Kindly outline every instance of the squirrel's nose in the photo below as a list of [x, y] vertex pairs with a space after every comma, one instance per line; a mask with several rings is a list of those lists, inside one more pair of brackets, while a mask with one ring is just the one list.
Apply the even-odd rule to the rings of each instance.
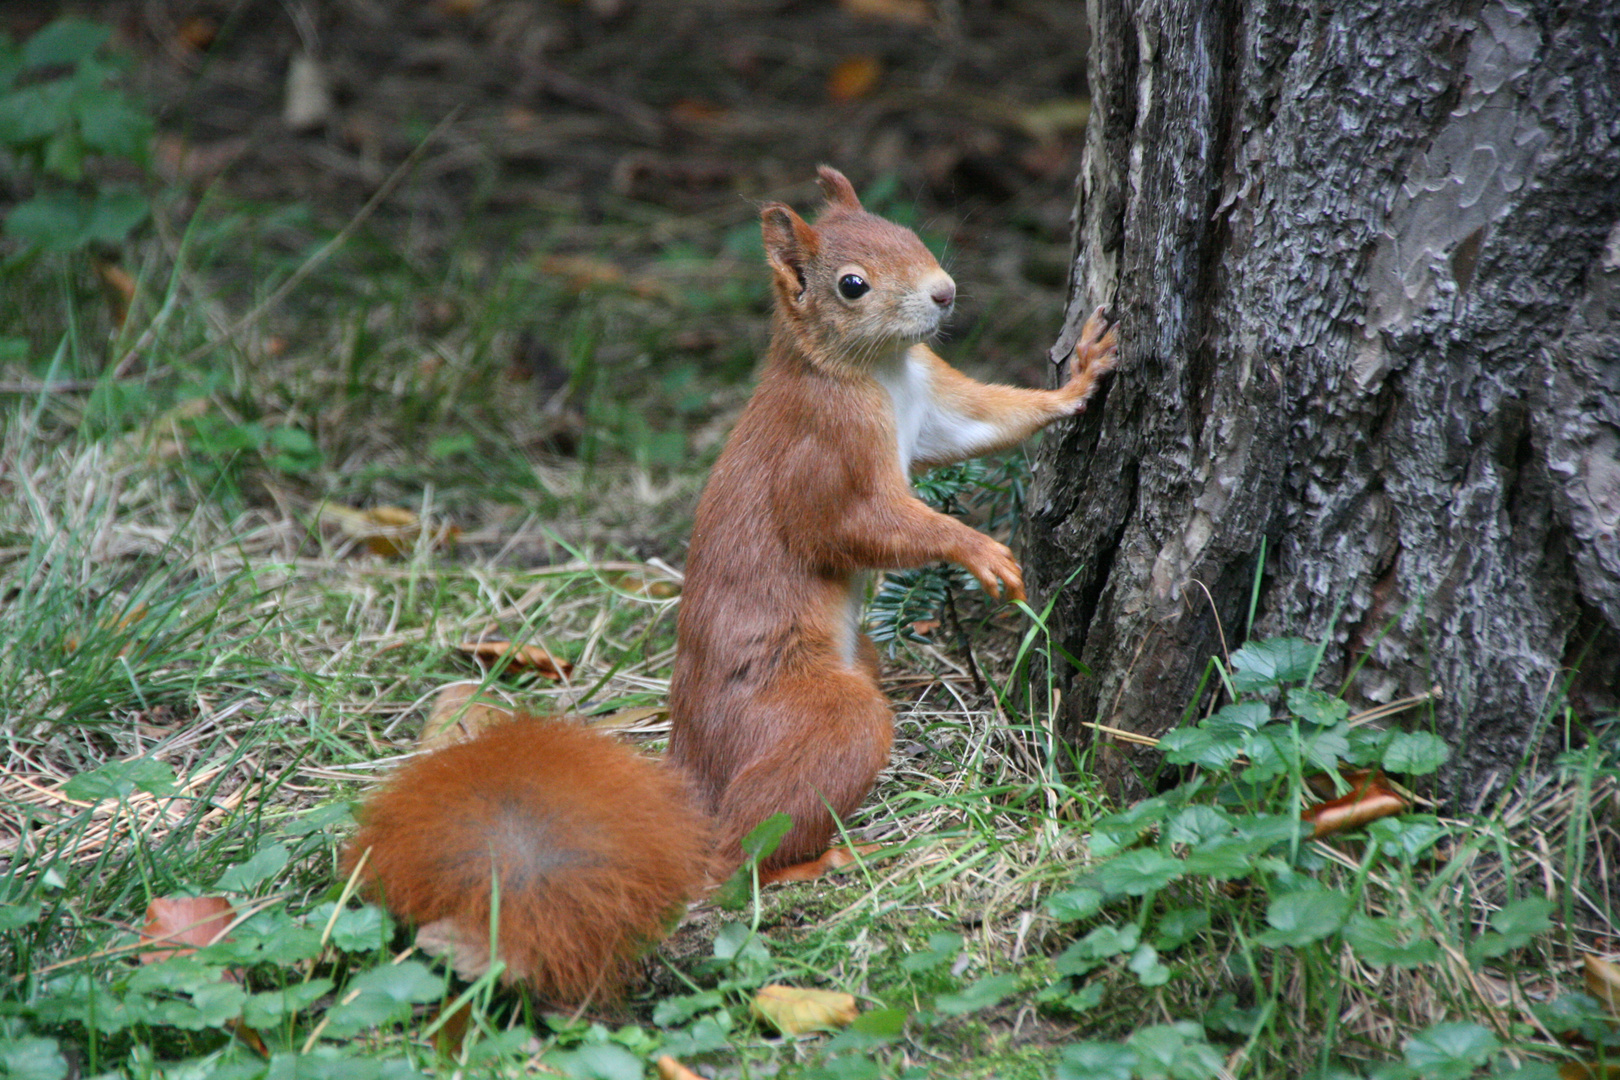
[[954, 302], [956, 290], [953, 282], [948, 279], [936, 285], [931, 292], [931, 298], [940, 308], [949, 308]]

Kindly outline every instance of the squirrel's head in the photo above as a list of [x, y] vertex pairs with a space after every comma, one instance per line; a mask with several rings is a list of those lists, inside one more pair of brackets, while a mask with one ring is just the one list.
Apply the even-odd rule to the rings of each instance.
[[761, 208], [763, 237], [782, 325], [812, 356], [857, 361], [908, 347], [933, 334], [954, 308], [955, 283], [912, 231], [865, 211], [848, 179], [835, 169], [822, 165], [817, 172], [827, 202], [812, 226], [783, 203], [768, 203]]

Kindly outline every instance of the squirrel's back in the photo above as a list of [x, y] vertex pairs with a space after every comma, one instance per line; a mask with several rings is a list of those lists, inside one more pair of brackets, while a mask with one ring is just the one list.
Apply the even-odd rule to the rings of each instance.
[[634, 961], [705, 887], [712, 848], [710, 820], [695, 808], [682, 776], [573, 721], [521, 717], [408, 763], [366, 805], [361, 826], [346, 856], [351, 868], [369, 850], [361, 876], [394, 913], [422, 925], [428, 940], [445, 943], [464, 976], [486, 969], [493, 880], [499, 882], [498, 953], [507, 965], [507, 981], [525, 980], [544, 998], [575, 1002], [616, 991]]

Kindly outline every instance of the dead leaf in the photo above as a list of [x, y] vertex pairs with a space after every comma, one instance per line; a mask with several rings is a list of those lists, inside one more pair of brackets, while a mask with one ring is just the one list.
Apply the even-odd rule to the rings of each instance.
[[[97, 627], [99, 631], [114, 632], [121, 631], [142, 620], [147, 613], [147, 606], [143, 603], [138, 603], [122, 615], [115, 618], [110, 615], [98, 620]], [[69, 633], [64, 639], [64, 649], [68, 652], [75, 652], [82, 642], [78, 635]], [[118, 652], [119, 657], [129, 655], [132, 646], [126, 643]]]
[[839, 7], [849, 16], [894, 23], [910, 26], [926, 26], [932, 24], [935, 18], [934, 6], [925, 0], [839, 0]]
[[1591, 955], [1583, 957], [1585, 987], [1589, 994], [1600, 1001], [1615, 1016], [1620, 1017], [1620, 965]]
[[783, 1035], [796, 1035], [845, 1027], [857, 1017], [858, 1011], [854, 997], [846, 993], [798, 988], [774, 984], [760, 988], [749, 1007], [753, 1014], [769, 1023]]
[[212, 19], [203, 15], [193, 15], [182, 22], [176, 32], [176, 42], [186, 50], [199, 52], [204, 51], [211, 46], [218, 34], [218, 24]]
[[876, 88], [882, 73], [881, 63], [876, 56], [863, 54], [847, 57], [834, 67], [827, 80], [826, 93], [828, 100], [836, 104], [848, 104], [866, 97]]
[[642, 596], [652, 599], [669, 599], [679, 595], [681, 590], [679, 584], [666, 577], [649, 575], [631, 571], [612, 576], [609, 580], [614, 587], [633, 595]]
[[688, 125], [697, 125], [712, 124], [726, 118], [729, 114], [729, 110], [710, 101], [696, 98], [681, 98], [671, 105], [668, 111], [669, 118], [676, 123]]
[[1408, 801], [1388, 785], [1381, 773], [1369, 772], [1353, 783], [1352, 790], [1347, 794], [1306, 809], [1301, 815], [1302, 820], [1313, 824], [1313, 838], [1319, 838], [1360, 826], [1383, 817], [1401, 813], [1410, 808]]
[[492, 724], [510, 719], [514, 711], [489, 701], [478, 700], [478, 683], [458, 682], [441, 687], [435, 696], [433, 704], [418, 739], [418, 749], [428, 750], [466, 740]]
[[594, 288], [621, 288], [641, 297], [651, 299], [663, 299], [668, 297], [668, 291], [662, 283], [644, 275], [630, 276], [620, 267], [610, 262], [586, 256], [552, 254], [540, 257], [536, 266], [544, 273], [562, 278], [569, 289], [578, 294]]
[[[336, 503], [324, 503], [319, 510], [319, 519], [334, 524], [346, 535], [363, 542], [368, 551], [383, 557], [406, 558], [413, 551], [423, 531], [421, 521], [415, 513], [402, 508], [385, 506], [362, 510]], [[435, 548], [452, 547], [461, 532], [450, 525], [440, 525], [430, 534]]]
[[470, 655], [486, 668], [492, 667], [510, 655], [507, 670], [532, 670], [544, 677], [556, 680], [564, 679], [573, 673], [573, 663], [557, 657], [540, 647], [535, 645], [514, 646], [511, 642], [502, 640], [487, 640], [478, 642], [465, 642], [456, 646], [459, 650]]
[[[448, 1058], [458, 1055], [461, 1051], [469, 1029], [472, 1015], [473, 1001], [465, 1001], [439, 1025], [434, 1036], [434, 1044], [436, 1049]], [[443, 1011], [448, 1002], [441, 1001], [436, 1010], [437, 1016], [443, 1016]]]
[[319, 127], [327, 121], [332, 111], [332, 98], [327, 75], [322, 65], [311, 55], [301, 52], [291, 58], [286, 79], [283, 118], [286, 125], [295, 132], [306, 132]]
[[629, 708], [592, 718], [588, 721], [592, 727], [607, 731], [625, 731], [634, 729], [650, 721], [668, 718], [668, 706], [647, 706]]
[[701, 1075], [687, 1068], [674, 1058], [668, 1055], [663, 1055], [656, 1060], [655, 1069], [660, 1080], [703, 1080]]
[[142, 942], [167, 946], [161, 949], [140, 952], [138, 959], [141, 964], [156, 963], [173, 956], [190, 954], [221, 939], [236, 914], [234, 907], [224, 897], [207, 896], [203, 897], [166, 897], [153, 899], [148, 906], [140, 938]]
[[1558, 1067], [1559, 1080], [1620, 1080], [1620, 1065], [1583, 1064], [1572, 1062], [1565, 1062]]
[[136, 293], [136, 281], [126, 270], [113, 259], [99, 256], [93, 260], [94, 271], [101, 282], [109, 304], [114, 323], [120, 328], [125, 324]]
[[1028, 135], [1042, 141], [1051, 140], [1064, 133], [1083, 131], [1090, 120], [1091, 104], [1088, 99], [1054, 99], [1035, 104], [1019, 110], [1015, 117], [1019, 127]]

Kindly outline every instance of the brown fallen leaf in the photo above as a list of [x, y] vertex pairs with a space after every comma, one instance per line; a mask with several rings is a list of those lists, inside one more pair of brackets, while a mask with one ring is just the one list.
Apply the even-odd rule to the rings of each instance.
[[418, 738], [418, 748], [428, 750], [466, 740], [492, 724], [510, 719], [514, 711], [489, 701], [477, 700], [479, 685], [474, 682], [458, 682], [441, 687], [435, 696], [433, 705]]
[[175, 40], [178, 45], [185, 50], [199, 52], [207, 50], [213, 43], [217, 36], [219, 28], [215, 20], [203, 15], [193, 15], [182, 22], [176, 31]]
[[598, 716], [591, 717], [587, 722], [599, 730], [617, 732], [635, 730], [652, 721], [668, 718], [668, 706], [644, 706], [629, 708]]
[[679, 595], [681, 590], [680, 585], [666, 577], [645, 574], [631, 571], [611, 576], [608, 580], [616, 588], [633, 595], [644, 596], [653, 599], [669, 599]]
[[[415, 548], [425, 528], [414, 512], [399, 507], [383, 506], [363, 510], [328, 501], [319, 508], [319, 520], [336, 525], [343, 534], [362, 542], [371, 553], [388, 558], [407, 558]], [[429, 534], [436, 549], [453, 546], [461, 531], [452, 525], [438, 525]]]
[[1313, 825], [1313, 838], [1319, 838], [1363, 825], [1383, 817], [1401, 813], [1409, 809], [1409, 802], [1390, 787], [1380, 772], [1370, 772], [1353, 782], [1352, 790], [1344, 795], [1309, 808], [1302, 812], [1301, 819]]
[[845, 13], [857, 18], [863, 18], [911, 26], [928, 26], [936, 19], [933, 5], [926, 0], [839, 0], [839, 6]]
[[845, 1027], [857, 1017], [858, 1011], [854, 997], [846, 993], [792, 987], [774, 984], [760, 988], [749, 1007], [752, 1013], [786, 1035], [796, 1035]]
[[502, 640], [459, 643], [457, 649], [471, 656], [486, 668], [493, 666], [510, 654], [507, 670], [532, 670], [544, 677], [556, 680], [564, 679], [573, 673], [573, 663], [557, 657], [540, 647], [535, 645], [514, 646], [511, 642]]
[[222, 896], [164, 897], [153, 899], [147, 907], [146, 922], [140, 933], [141, 942], [165, 946], [159, 949], [141, 952], [138, 957], [140, 964], [157, 963], [172, 956], [189, 954], [222, 938], [236, 914], [234, 907]]
[[94, 271], [101, 282], [116, 326], [123, 327], [128, 317], [129, 311], [135, 297], [137, 286], [134, 277], [115, 260], [109, 257], [97, 256], [93, 260]]
[[867, 97], [877, 86], [882, 74], [881, 63], [876, 56], [862, 54], [847, 57], [834, 67], [827, 80], [826, 93], [828, 100], [836, 104], [848, 104]]
[[1558, 1067], [1559, 1080], [1620, 1080], [1620, 1065], [1583, 1064], [1572, 1062], [1565, 1062]]
[[594, 288], [620, 288], [647, 299], [668, 299], [668, 290], [660, 281], [644, 275], [631, 276], [618, 266], [604, 260], [585, 256], [550, 254], [539, 257], [537, 266], [542, 272], [562, 279], [571, 291], [581, 293]]
[[1620, 965], [1591, 955], [1583, 956], [1584, 981], [1588, 993], [1601, 1002], [1614, 1015], [1620, 1018]]
[[701, 1075], [687, 1068], [676, 1059], [668, 1055], [663, 1055], [655, 1062], [655, 1069], [660, 1080], [703, 1080]]
[[[111, 614], [97, 621], [98, 630], [115, 632], [125, 629], [143, 619], [148, 612], [145, 603], [138, 603], [122, 615], [115, 618]], [[64, 639], [63, 643], [65, 651], [74, 653], [79, 647], [82, 639], [76, 634], [69, 633]], [[117, 652], [120, 657], [130, 654], [132, 646], [127, 644]], [[144, 652], [144, 647], [138, 651]]]

